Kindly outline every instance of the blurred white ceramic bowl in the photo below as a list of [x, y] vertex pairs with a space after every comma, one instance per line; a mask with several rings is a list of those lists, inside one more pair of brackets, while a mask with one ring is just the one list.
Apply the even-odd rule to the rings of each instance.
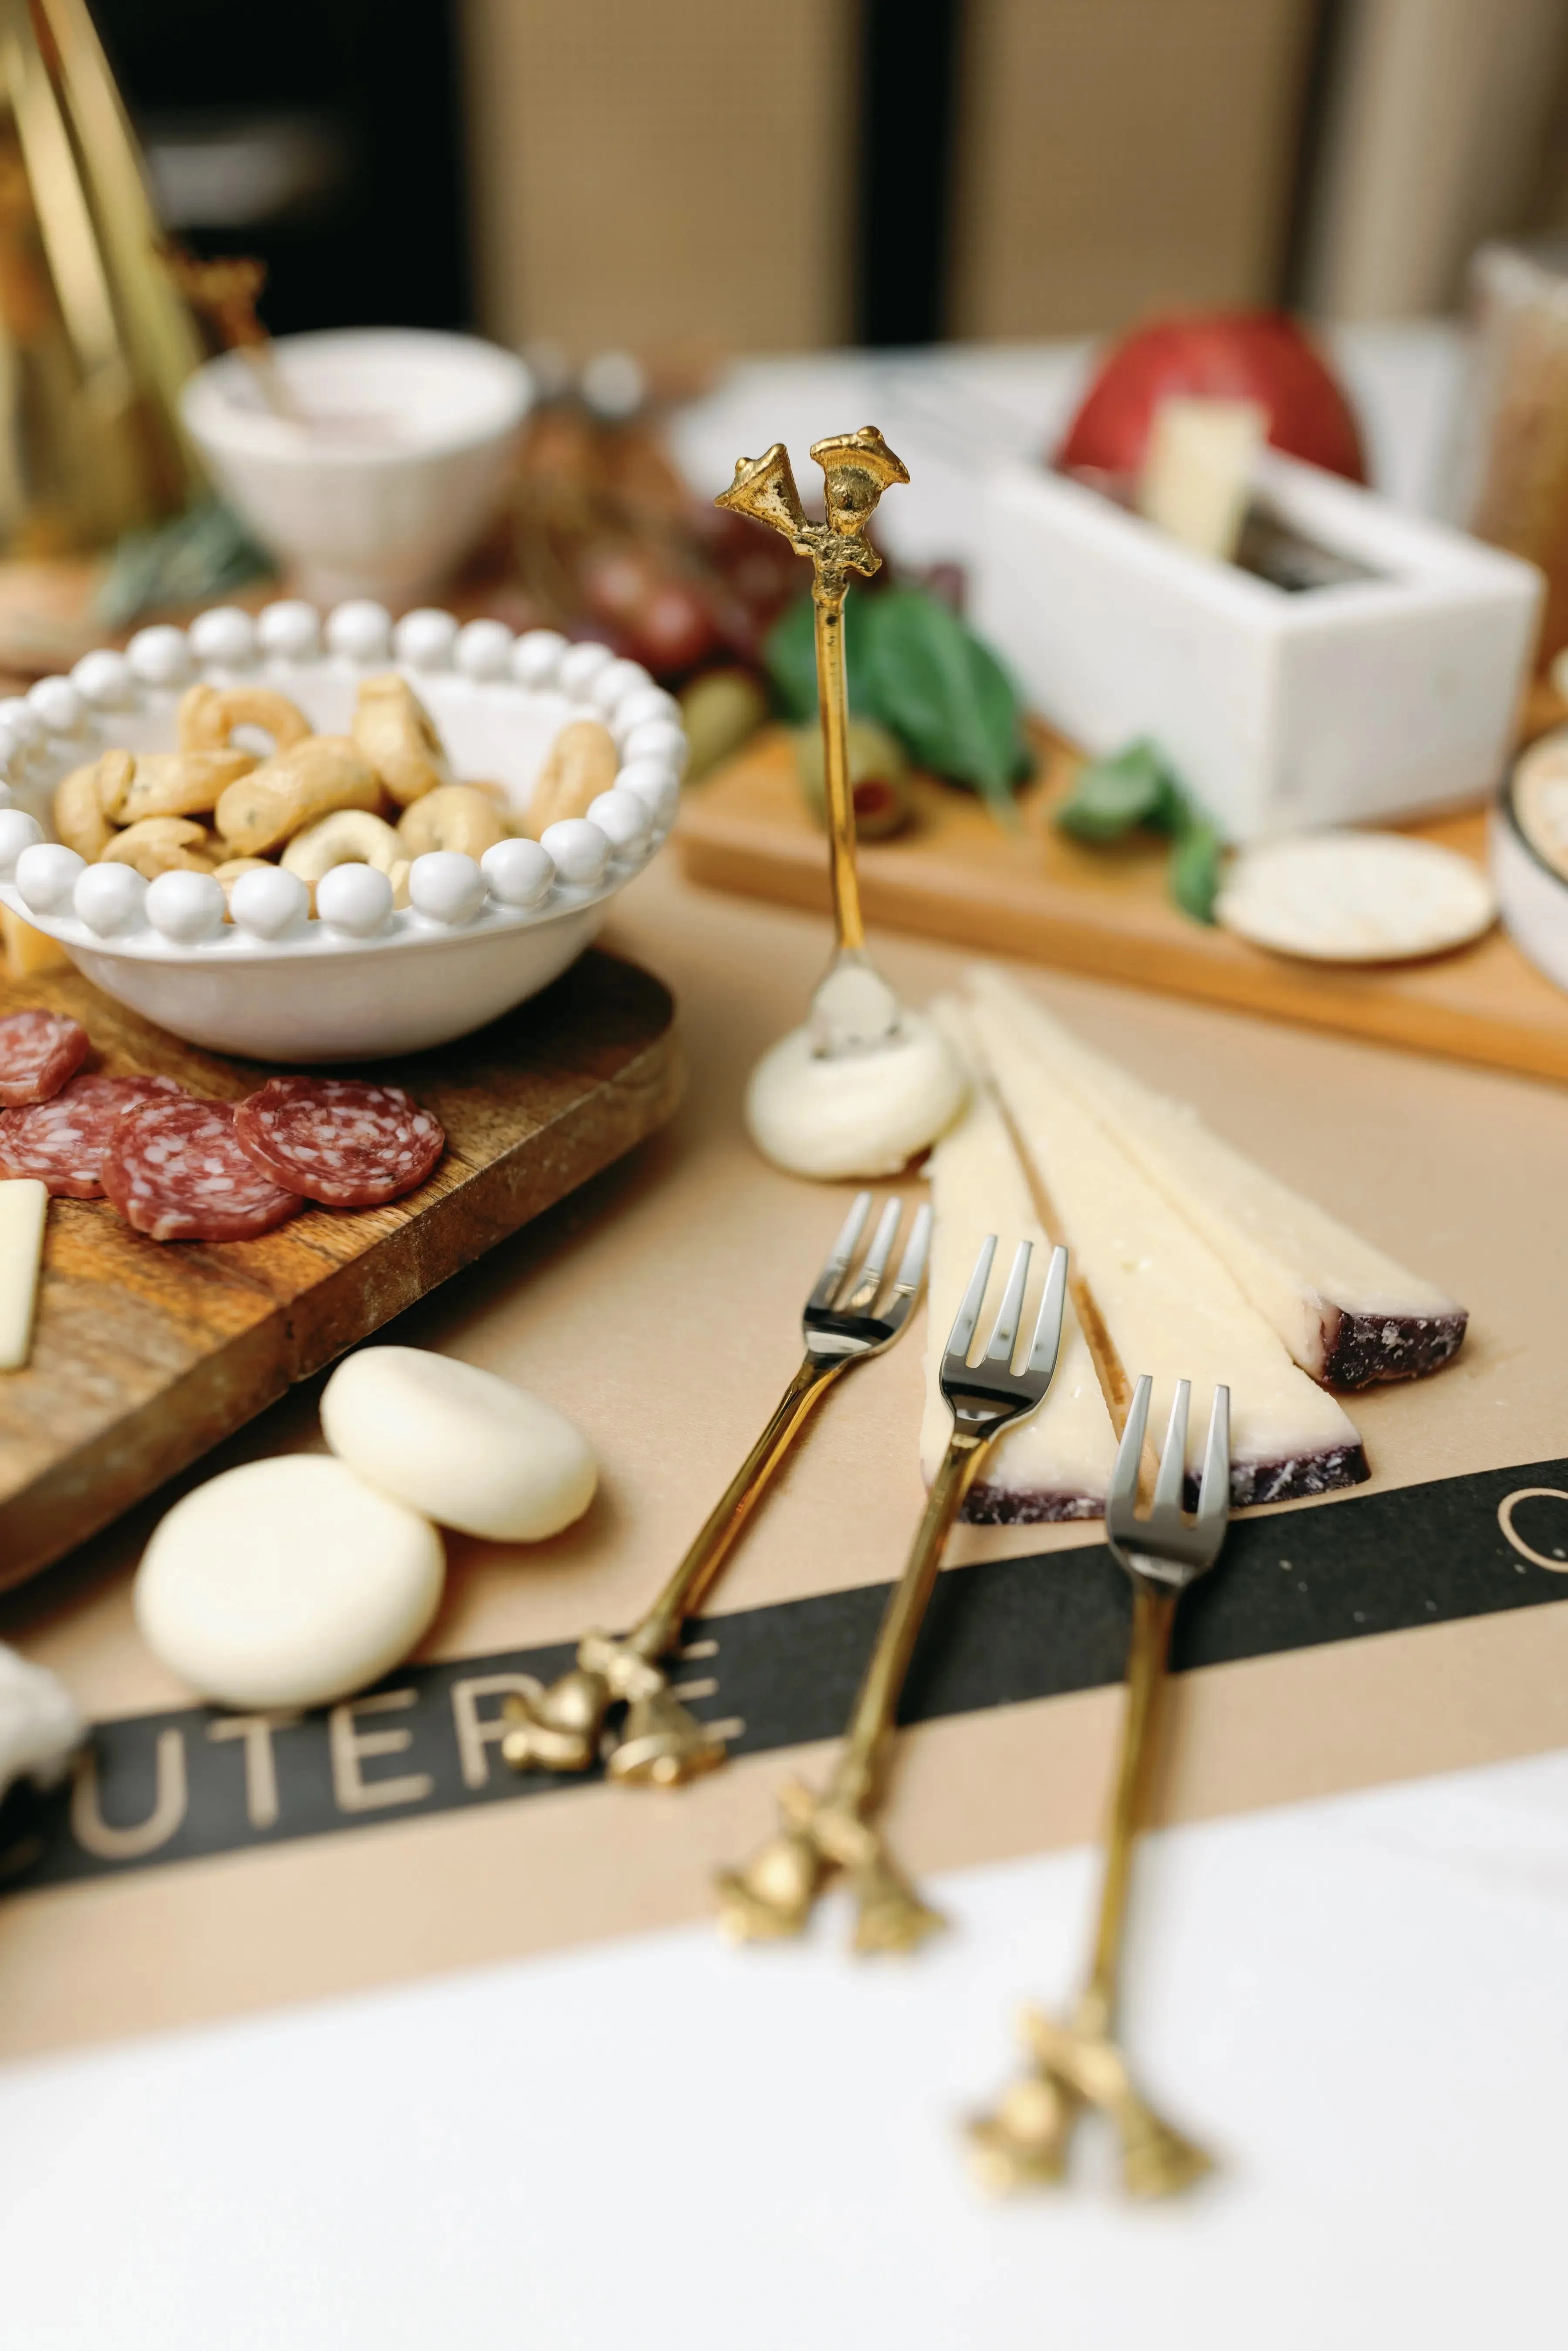
[[[99, 651], [0, 713], [0, 903], [58, 941], [97, 986], [180, 1037], [219, 1051], [287, 1062], [368, 1060], [428, 1049], [466, 1033], [546, 987], [593, 938], [609, 902], [658, 852], [674, 818], [685, 747], [674, 704], [638, 666], [543, 631], [515, 637], [502, 623], [418, 610], [393, 625], [384, 607], [359, 600], [321, 617], [292, 600], [252, 614], [218, 607], [183, 630], [162, 624], [141, 631], [123, 653]], [[540, 843], [508, 839], [477, 862], [455, 852], [431, 852], [413, 863], [410, 906], [393, 908], [390, 885], [364, 865], [338, 866], [319, 885], [316, 915], [280, 869], [245, 877], [225, 923], [219, 885], [195, 873], [170, 873], [146, 888], [123, 866], [82, 863], [70, 850], [44, 843], [58, 779], [112, 744], [140, 754], [172, 747], [179, 695], [193, 680], [266, 685], [289, 696], [322, 733], [347, 730], [363, 677], [395, 667], [406, 674], [434, 721], [459, 778], [489, 780], [520, 813], [560, 726], [591, 717], [609, 728], [621, 759], [615, 783], [587, 817], [547, 827]]]
[[279, 339], [272, 347], [278, 371], [303, 419], [279, 417], [266, 405], [254, 367], [235, 352], [213, 360], [190, 378], [181, 400], [184, 423], [224, 489], [265, 544], [291, 569], [304, 596], [319, 603], [369, 595], [397, 607], [436, 587], [480, 534], [492, 516], [532, 389], [528, 370], [513, 354], [475, 338], [412, 329], [346, 329]]

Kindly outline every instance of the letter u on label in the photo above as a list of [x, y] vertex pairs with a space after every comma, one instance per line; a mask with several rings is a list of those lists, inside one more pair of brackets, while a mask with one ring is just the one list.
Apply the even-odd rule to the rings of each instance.
[[169, 1726], [159, 1733], [155, 1751], [155, 1799], [152, 1811], [142, 1823], [127, 1827], [112, 1826], [103, 1820], [99, 1802], [97, 1753], [89, 1743], [77, 1763], [70, 1809], [71, 1829], [79, 1846], [98, 1857], [116, 1861], [132, 1861], [155, 1852], [173, 1836], [184, 1820], [188, 1803], [188, 1780], [183, 1736], [178, 1729]]

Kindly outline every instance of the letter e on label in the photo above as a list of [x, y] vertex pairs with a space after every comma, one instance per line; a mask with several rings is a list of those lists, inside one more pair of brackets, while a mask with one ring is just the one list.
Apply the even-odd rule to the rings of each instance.
[[1568, 1490], [1529, 1486], [1512, 1492], [1499, 1505], [1497, 1515], [1500, 1528], [1511, 1547], [1525, 1559], [1549, 1572], [1568, 1574], [1568, 1558], [1548, 1555], [1531, 1547], [1515, 1529], [1512, 1517], [1517, 1505], [1532, 1499], [1553, 1499], [1568, 1504]]
[[341, 1811], [355, 1813], [425, 1801], [434, 1792], [434, 1780], [426, 1773], [403, 1774], [366, 1782], [361, 1769], [362, 1759], [405, 1751], [412, 1743], [413, 1732], [405, 1728], [376, 1731], [361, 1730], [355, 1715], [398, 1711], [417, 1704], [417, 1690], [407, 1687], [344, 1702], [332, 1708], [329, 1719], [329, 1749], [335, 1797]]

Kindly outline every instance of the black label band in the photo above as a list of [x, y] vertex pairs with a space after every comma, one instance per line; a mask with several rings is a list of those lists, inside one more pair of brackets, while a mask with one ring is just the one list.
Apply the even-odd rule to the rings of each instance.
[[[532, 1799], [582, 1782], [512, 1772], [497, 1753], [506, 1694], [549, 1681], [572, 1661], [567, 1645], [399, 1669], [377, 1688], [335, 1707], [295, 1716], [237, 1716], [195, 1707], [98, 1724], [69, 1785], [42, 1796], [24, 1783], [0, 1805], [0, 1888], [9, 1892], [350, 1830], [479, 1803]], [[1568, 1599], [1568, 1460], [1483, 1473], [1237, 1523], [1221, 1568], [1194, 1589], [1178, 1616], [1173, 1663], [1180, 1670]], [[905, 1694], [902, 1720], [929, 1720], [1113, 1683], [1123, 1673], [1130, 1605], [1125, 1580], [1102, 1543], [1049, 1554], [969, 1566], [941, 1577]], [[829, 1737], [842, 1728], [876, 1630], [887, 1588], [853, 1588], [694, 1623], [674, 1686], [704, 1719], [723, 1723], [734, 1753], [756, 1752]]]

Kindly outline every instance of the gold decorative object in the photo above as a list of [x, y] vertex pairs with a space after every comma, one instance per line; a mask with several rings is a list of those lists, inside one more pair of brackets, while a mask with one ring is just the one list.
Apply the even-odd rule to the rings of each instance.
[[893, 1590], [825, 1795], [791, 1780], [779, 1792], [783, 1827], [743, 1871], [723, 1871], [718, 1877], [721, 1929], [730, 1940], [773, 1939], [800, 1932], [826, 1880], [835, 1869], [848, 1873], [858, 1910], [853, 1946], [861, 1953], [907, 1951], [943, 1924], [893, 1860], [874, 1820], [883, 1802], [894, 1738], [896, 1708], [933, 1590], [946, 1534], [991, 1444], [1041, 1401], [1055, 1372], [1066, 1289], [1067, 1252], [1055, 1249], [1022, 1370], [1013, 1368], [1030, 1259], [1030, 1244], [1019, 1245], [986, 1353], [977, 1366], [968, 1363], [996, 1249], [994, 1235], [984, 1243], [947, 1343], [939, 1381], [953, 1416], [953, 1430], [903, 1574]]
[[761, 1435], [648, 1612], [623, 1639], [593, 1630], [580, 1642], [575, 1667], [536, 1698], [508, 1697], [502, 1754], [514, 1768], [582, 1772], [599, 1757], [606, 1716], [613, 1704], [626, 1702], [626, 1717], [607, 1760], [610, 1777], [628, 1784], [674, 1788], [723, 1762], [726, 1744], [672, 1693], [664, 1663], [679, 1642], [684, 1623], [710, 1589], [762, 1495], [826, 1389], [849, 1367], [884, 1351], [904, 1331], [924, 1275], [931, 1228], [930, 1207], [917, 1209], [901, 1263], [885, 1298], [878, 1303], [903, 1214], [898, 1200], [888, 1202], [862, 1265], [855, 1264], [873, 1196], [859, 1194], [802, 1312], [805, 1357]]
[[1087, 2108], [1109, 2118], [1119, 2136], [1123, 2184], [1128, 2195], [1146, 2199], [1176, 2193], [1211, 2169], [1209, 2156], [1157, 2115], [1133, 2085], [1125, 2058], [1113, 2037], [1117, 1984], [1134, 1850], [1148, 1810], [1159, 1697], [1166, 1678], [1171, 1633], [1179, 1596], [1218, 1556], [1228, 1524], [1229, 1480], [1229, 1391], [1216, 1389], [1196, 1519], [1182, 1516], [1190, 1384], [1179, 1381], [1149, 1515], [1139, 1518], [1135, 1505], [1153, 1381], [1139, 1378], [1122, 1437], [1106, 1505], [1107, 1542], [1133, 1584], [1134, 1602], [1125, 1702], [1097, 1921], [1088, 1980], [1067, 2025], [1027, 2008], [1019, 2033], [1031, 2055], [1031, 2070], [1007, 2091], [995, 2112], [970, 2124], [967, 2134], [973, 2168], [985, 2186], [1001, 2192], [1057, 2183], [1064, 2177], [1073, 2127]]
[[203, 484], [177, 419], [178, 390], [204, 356], [193, 322], [158, 254], [159, 235], [136, 144], [83, 0], [0, 0], [0, 379], [5, 423], [0, 433], [0, 544], [11, 556], [52, 557], [104, 547], [130, 530], [180, 513]]

